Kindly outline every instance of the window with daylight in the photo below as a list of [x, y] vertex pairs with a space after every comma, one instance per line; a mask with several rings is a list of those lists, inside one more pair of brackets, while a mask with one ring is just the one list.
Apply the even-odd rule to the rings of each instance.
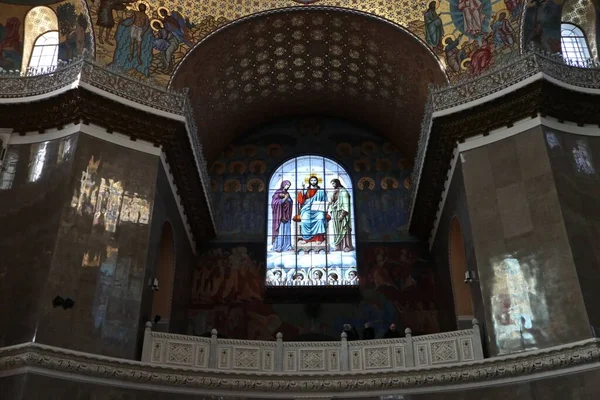
[[583, 64], [592, 58], [591, 57], [587, 41], [585, 35], [581, 29], [574, 24], [566, 23], [561, 23], [561, 46], [563, 57], [568, 60]]
[[59, 36], [57, 31], [50, 31], [41, 35], [35, 42], [28, 67], [34, 70], [47, 70], [57, 67], [58, 57]]
[[309, 155], [299, 157], [286, 161], [274, 172], [269, 183], [268, 210], [267, 270], [266, 279], [267, 286], [358, 286], [358, 279], [355, 245], [354, 212], [354, 199], [351, 179], [347, 172], [336, 162], [320, 156]]

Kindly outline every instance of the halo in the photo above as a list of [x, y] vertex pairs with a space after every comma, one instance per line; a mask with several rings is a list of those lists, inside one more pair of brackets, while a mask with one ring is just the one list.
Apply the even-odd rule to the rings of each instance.
[[500, 15], [504, 13], [506, 16], [507, 18], [510, 14], [509, 11], [506, 9], [502, 9], [497, 12], [496, 11], [496, 16], [499, 20]]
[[133, 11], [139, 11], [139, 5], [143, 3], [146, 7], [145, 14], [150, 18], [152, 18], [151, 8], [150, 4], [146, 1], [142, 0], [139, 0], [126, 6], [126, 9]]
[[451, 38], [453, 41], [457, 38], [452, 34], [448, 34], [444, 36], [443, 37], [441, 41], [442, 45], [443, 43], [445, 47], [446, 45], [445, 43], [447, 38]]
[[[152, 19], [150, 23], [152, 30], [157, 31], [158, 31], [164, 28], [164, 25], [162, 21], [158, 19]], [[159, 27], [155, 27], [155, 24], [159, 25], [157, 26]]]
[[461, 63], [461, 69], [466, 70], [467, 70], [466, 62], [467, 64], [467, 62], [471, 62], [471, 58], [469, 57], [467, 58], [465, 58]]
[[304, 181], [307, 185], [309, 182], [309, 180], [311, 176], [315, 176], [317, 178], [318, 182], [318, 184], [320, 184], [324, 181], [323, 180], [319, 175], [318, 173], [311, 172], [305, 177]]
[[161, 15], [161, 11], [166, 11], [167, 16], [171, 14], [170, 10], [167, 8], [163, 6], [162, 6], [157, 9], [157, 14], [160, 19]]
[[429, 0], [431, 1], [427, 1], [427, 9], [429, 8], [429, 4], [432, 2], [435, 2], [436, 4], [436, 10], [440, 8], [440, 1], [438, 0]]

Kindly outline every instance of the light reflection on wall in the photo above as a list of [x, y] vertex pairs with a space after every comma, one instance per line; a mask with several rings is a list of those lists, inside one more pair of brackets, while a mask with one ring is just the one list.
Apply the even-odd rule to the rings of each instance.
[[514, 258], [507, 258], [493, 265], [494, 276], [492, 304], [494, 329], [496, 338], [496, 344], [499, 350], [500, 354], [533, 349], [537, 348], [536, 338], [534, 334], [534, 319], [530, 299], [536, 295], [535, 283], [528, 282], [524, 275], [521, 264]]
[[560, 143], [555, 133], [550, 131], [546, 131], [545, 133], [546, 137], [546, 140], [551, 149], [559, 149], [560, 147]]
[[42, 175], [46, 158], [48, 147], [48, 141], [44, 142], [33, 144], [31, 146], [28, 181], [33, 182], [37, 181]]
[[91, 216], [94, 212], [97, 196], [98, 189], [96, 187], [96, 177], [98, 168], [102, 160], [95, 161], [94, 156], [92, 155], [87, 166], [85, 171], [82, 171], [82, 175], [80, 179], [80, 186], [79, 193], [75, 191], [71, 205], [76, 211], [78, 215], [86, 215]]
[[114, 233], [116, 230], [122, 198], [123, 190], [121, 182], [108, 179], [101, 178], [101, 181], [98, 192], [98, 197], [96, 203], [96, 208], [94, 215], [93, 225], [98, 228], [103, 229], [108, 232]]
[[57, 163], [59, 164], [65, 162], [69, 157], [74, 147], [73, 145], [74, 141], [74, 136], [70, 136], [65, 138], [59, 142], [59, 147], [57, 157]]
[[126, 191], [122, 182], [114, 179], [99, 177], [102, 160], [96, 160], [92, 155], [85, 170], [81, 174], [79, 189], [74, 192], [71, 205], [76, 211], [77, 215], [92, 216], [94, 229], [114, 233], [120, 223], [129, 222], [139, 224], [148, 224], [150, 220], [150, 214], [151, 206], [148, 200], [141, 197], [138, 193]]
[[107, 245], [106, 250], [106, 256], [100, 267], [93, 308], [94, 320], [94, 325], [95, 329], [100, 329], [102, 326], [106, 316], [109, 301], [113, 288], [114, 275], [117, 264], [118, 249]]
[[129, 222], [143, 224], [148, 224], [150, 217], [150, 205], [148, 201], [142, 198], [136, 193], [125, 192], [125, 195], [123, 199], [123, 204], [120, 222]]
[[0, 171], [0, 190], [6, 190], [11, 188], [13, 183], [16, 172], [19, 155], [16, 149], [11, 149], [6, 153], [2, 168]]
[[578, 171], [590, 175], [596, 173], [592, 163], [591, 157], [589, 153], [588, 146], [586, 142], [582, 140], [577, 140], [575, 146], [572, 151], [574, 160]]

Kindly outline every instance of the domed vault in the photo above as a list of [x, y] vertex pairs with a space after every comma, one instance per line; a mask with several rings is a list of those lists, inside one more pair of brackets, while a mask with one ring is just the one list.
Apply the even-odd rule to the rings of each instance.
[[255, 126], [281, 117], [303, 115], [323, 115], [339, 117], [369, 126], [387, 137], [410, 158], [414, 158], [429, 83], [443, 84], [446, 77], [437, 59], [421, 41], [405, 30], [387, 21], [360, 12], [324, 7], [302, 7], [255, 14], [226, 26], [212, 34], [198, 44], [181, 63], [169, 85], [174, 88], [188, 87], [198, 123], [199, 133], [209, 165], [213, 163], [220, 153], [240, 134]]

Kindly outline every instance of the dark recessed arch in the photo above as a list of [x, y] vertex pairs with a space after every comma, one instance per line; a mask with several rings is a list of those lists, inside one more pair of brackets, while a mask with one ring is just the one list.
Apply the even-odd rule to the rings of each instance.
[[367, 126], [385, 136], [411, 159], [415, 155], [429, 84], [441, 84], [447, 81], [439, 60], [421, 40], [403, 28], [368, 14], [339, 8], [311, 6], [273, 10], [242, 18], [210, 34], [189, 52], [176, 71], [170, 83], [171, 88], [189, 88], [207, 161], [211, 165], [223, 149], [241, 134], [258, 125], [288, 116], [323, 115], [341, 118]]

